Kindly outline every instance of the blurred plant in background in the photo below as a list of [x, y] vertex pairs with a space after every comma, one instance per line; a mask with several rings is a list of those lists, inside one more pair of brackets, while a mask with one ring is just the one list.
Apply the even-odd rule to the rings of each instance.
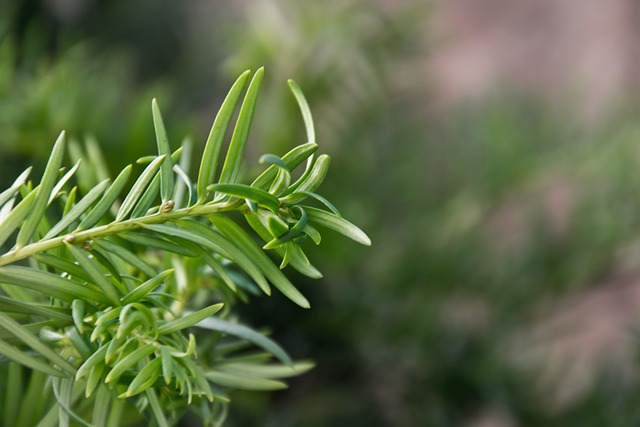
[[[318, 143], [333, 157], [336, 173], [327, 178], [324, 188], [346, 216], [358, 217], [377, 245], [365, 254], [326, 235], [325, 252], [312, 255], [330, 280], [309, 292], [311, 301], [324, 308], [308, 317], [275, 296], [242, 313], [251, 325], [272, 325], [276, 338], [297, 357], [314, 358], [318, 368], [292, 383], [292, 389], [269, 396], [242, 394], [233, 397], [244, 406], [232, 412], [228, 425], [494, 426], [498, 427], [632, 425], [637, 422], [638, 391], [634, 329], [638, 310], [638, 144], [640, 129], [635, 122], [636, 102], [628, 97], [623, 108], [600, 113], [608, 120], [584, 119], [575, 87], [563, 88], [528, 49], [526, 40], [516, 43], [513, 31], [524, 27], [540, 54], [547, 46], [534, 43], [550, 22], [558, 40], [575, 3], [563, 15], [538, 13], [531, 2], [509, 6], [500, 0], [485, 8], [466, 2], [325, 1], [321, 3], [269, 0], [220, 5], [192, 0], [163, 7], [143, 2], [96, 2], [89, 8], [94, 30], [76, 31], [81, 26], [58, 25], [61, 37], [54, 60], [44, 54], [31, 54], [43, 67], [32, 83], [37, 88], [71, 52], [90, 51], [88, 56], [77, 54], [72, 73], [83, 74], [107, 52], [125, 52], [121, 71], [130, 78], [115, 79], [104, 92], [126, 95], [128, 101], [111, 105], [146, 105], [149, 93], [159, 87], [176, 109], [167, 113], [175, 124], [207, 116], [220, 93], [219, 75], [230, 76], [261, 63], [271, 70], [260, 102], [274, 107], [256, 116], [256, 146], [274, 152], [305, 140], [302, 131], [281, 126], [298, 108], [279, 84], [292, 76], [304, 87], [319, 130]], [[133, 150], [153, 144], [153, 136], [135, 132], [139, 125], [124, 122], [117, 137], [109, 137], [112, 110], [83, 107], [82, 113], [97, 112], [91, 126], [77, 128], [76, 138], [90, 131], [103, 146]], [[15, 77], [6, 77], [0, 107], [12, 111], [0, 116], [1, 145], [22, 126], [8, 117], [32, 117], [15, 111], [4, 99], [19, 99]], [[540, 74], [550, 83], [543, 97], [516, 79], [482, 74], [494, 69], [524, 71], [523, 82]], [[442, 91], [468, 88], [468, 83], [484, 82], [482, 96], [447, 104]], [[442, 19], [454, 12], [457, 33], [441, 35]], [[557, 42], [546, 58], [562, 58], [571, 46]], [[618, 16], [585, 8], [581, 16]], [[561, 61], [566, 81], [572, 82], [571, 65]], [[493, 19], [514, 19], [492, 32]], [[499, 34], [510, 43], [482, 46], [482, 42], [495, 44]], [[30, 30], [44, 38], [42, 26], [33, 24]], [[257, 165], [257, 152], [248, 152], [249, 164]], [[112, 82], [112, 71], [95, 80]], [[205, 123], [193, 140], [204, 140]], [[49, 94], [39, 102], [58, 105]], [[346, 200], [347, 193], [361, 194], [357, 201]], [[601, 45], [579, 51], [604, 52]], [[532, 63], [517, 62], [512, 59], [531, 57]]]

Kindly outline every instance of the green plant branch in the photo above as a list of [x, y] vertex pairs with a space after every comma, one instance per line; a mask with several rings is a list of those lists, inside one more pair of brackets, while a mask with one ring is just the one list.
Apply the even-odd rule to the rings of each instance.
[[222, 212], [239, 211], [234, 205], [226, 203], [213, 203], [196, 205], [167, 212], [161, 212], [143, 217], [129, 219], [124, 221], [115, 221], [111, 223], [86, 230], [75, 232], [29, 244], [21, 248], [10, 251], [0, 257], [0, 266], [4, 266], [40, 253], [63, 246], [65, 242], [79, 243], [142, 228], [146, 225], [160, 224], [175, 221], [193, 216], [202, 217]]

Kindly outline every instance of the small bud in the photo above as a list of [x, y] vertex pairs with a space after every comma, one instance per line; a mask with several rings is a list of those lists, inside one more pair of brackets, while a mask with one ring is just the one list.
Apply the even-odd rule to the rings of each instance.
[[165, 213], [170, 211], [173, 209], [174, 205], [174, 201], [173, 200], [169, 200], [165, 202], [162, 205], [160, 209], [161, 213]]

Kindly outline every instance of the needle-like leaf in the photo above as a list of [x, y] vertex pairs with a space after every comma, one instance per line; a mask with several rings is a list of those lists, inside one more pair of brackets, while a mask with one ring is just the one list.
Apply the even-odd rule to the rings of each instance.
[[22, 247], [30, 241], [37, 227], [43, 216], [52, 190], [55, 185], [58, 171], [61, 165], [64, 154], [65, 140], [65, 132], [63, 131], [60, 135], [53, 148], [48, 162], [45, 168], [41, 182], [38, 187], [34, 202], [28, 217], [19, 232], [16, 244], [18, 248]]
[[160, 178], [161, 196], [163, 203], [171, 200], [173, 196], [174, 186], [173, 165], [171, 159], [171, 151], [166, 131], [160, 110], [155, 97], [152, 101], [152, 107], [153, 119], [156, 136], [158, 152], [159, 156], [165, 155], [167, 157], [161, 166], [160, 171]]
[[250, 74], [249, 69], [240, 75], [230, 90], [221, 107], [215, 119], [205, 146], [199, 171], [197, 185], [197, 194], [198, 200], [205, 200], [207, 193], [206, 187], [213, 183], [217, 169], [218, 160], [224, 138], [228, 129], [235, 109]]
[[314, 222], [323, 227], [336, 231], [357, 242], [367, 246], [371, 246], [371, 241], [367, 235], [359, 228], [343, 218], [337, 216], [332, 213], [315, 208], [304, 206], [308, 216], [309, 221]]
[[259, 91], [261, 87], [264, 74], [264, 68], [260, 68], [253, 77], [248, 89], [242, 105], [224, 164], [221, 173], [219, 180], [220, 183], [234, 183], [237, 178], [248, 138], [258, 96]]

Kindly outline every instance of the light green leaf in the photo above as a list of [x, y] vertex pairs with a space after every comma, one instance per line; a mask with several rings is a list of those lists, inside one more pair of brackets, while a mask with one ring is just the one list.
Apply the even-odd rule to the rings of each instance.
[[138, 394], [149, 388], [161, 374], [161, 358], [155, 358], [150, 362], [149, 362], [143, 367], [132, 381], [123, 397], [130, 397]]
[[160, 190], [160, 176], [161, 175], [157, 174], [149, 185], [140, 199], [133, 210], [131, 216], [133, 218], [137, 218], [145, 216], [153, 204]]
[[77, 299], [72, 302], [71, 307], [72, 317], [75, 325], [79, 332], [83, 334], [84, 326], [84, 318], [86, 313], [85, 310], [85, 301], [83, 300]]
[[198, 175], [197, 188], [197, 196], [200, 201], [204, 200], [207, 195], [206, 187], [214, 182], [219, 156], [224, 138], [226, 134], [235, 109], [250, 73], [249, 69], [239, 76], [226, 97], [215, 119], [205, 146]]
[[264, 244], [263, 249], [272, 249], [290, 241], [295, 238], [302, 235], [307, 225], [307, 216], [306, 211], [302, 208], [298, 206], [294, 206], [291, 210], [296, 210], [300, 212], [300, 217], [298, 221], [284, 234], [280, 236], [273, 239], [265, 245]]
[[38, 190], [36, 189], [25, 196], [23, 200], [12, 210], [0, 225], [0, 245], [4, 244], [6, 241], [16, 229], [32, 211], [33, 206], [37, 196]]
[[237, 389], [263, 391], [287, 389], [287, 385], [283, 382], [270, 379], [243, 376], [221, 371], [211, 370], [204, 373], [206, 378], [216, 384]]
[[162, 374], [165, 381], [165, 384], [169, 385], [171, 383], [171, 379], [173, 375], [173, 364], [174, 366], [173, 358], [171, 354], [171, 350], [167, 346], [162, 346], [161, 351]]
[[97, 392], [93, 407], [92, 421], [93, 427], [106, 427], [106, 423], [109, 415], [110, 405], [112, 398], [110, 393], [106, 387], [100, 387]]
[[119, 258], [148, 276], [154, 277], [157, 273], [156, 269], [140, 258], [139, 256], [125, 248], [121, 245], [106, 239], [99, 239], [94, 241], [94, 245], [107, 251], [115, 255]]
[[240, 168], [253, 117], [257, 99], [264, 75], [264, 68], [260, 68], [253, 77], [243, 101], [234, 131], [219, 179], [219, 183], [233, 183], [236, 181]]
[[295, 191], [302, 192], [312, 192], [316, 190], [324, 180], [328, 171], [331, 162], [330, 156], [324, 154], [319, 156], [311, 168], [297, 181], [289, 187], [285, 194], [291, 193]]
[[[195, 201], [197, 196], [196, 195], [195, 190], [191, 181], [187, 173], [184, 171], [180, 165], [174, 165], [174, 170], [177, 175], [187, 188], [188, 196], [188, 200], [186, 206], [191, 206]], [[175, 200], [176, 198], [176, 203], [180, 202], [176, 194]]]
[[269, 296], [270, 290], [268, 283], [258, 267], [254, 263], [252, 259], [227, 238], [213, 230], [197, 222], [188, 220], [182, 220], [178, 222], [183, 228], [165, 225], [149, 225], [144, 227], [149, 229], [169, 236], [173, 236], [187, 240], [216, 251], [225, 257], [233, 261], [249, 275], [263, 291]]
[[220, 215], [213, 215], [209, 217], [210, 221], [232, 241], [239, 245], [245, 253], [250, 254], [254, 262], [259, 268], [263, 274], [267, 277], [276, 288], [295, 303], [304, 308], [309, 308], [310, 305], [308, 301], [291, 283], [273, 263], [268, 257], [242, 229], [232, 221], [227, 218]]
[[71, 178], [75, 173], [79, 167], [81, 162], [81, 158], [75, 164], [58, 182], [53, 189], [49, 198], [47, 205], [49, 205], [58, 195], [64, 186]]
[[83, 198], [64, 215], [59, 222], [50, 229], [42, 239], [48, 239], [56, 236], [64, 231], [84, 213], [88, 210], [91, 205], [101, 196], [106, 188], [109, 184], [109, 179], [103, 181], [90, 190], [84, 198]]
[[279, 200], [271, 194], [263, 190], [245, 185], [241, 184], [213, 184], [207, 187], [209, 191], [221, 193], [234, 197], [248, 199], [269, 210], [277, 214], [280, 204]]
[[108, 298], [102, 293], [80, 284], [72, 280], [65, 279], [57, 275], [27, 267], [13, 266], [0, 267], [0, 283], [10, 284], [37, 291], [54, 298], [58, 298], [69, 303], [78, 298], [103, 303], [109, 302]]
[[100, 265], [95, 258], [95, 255], [92, 259], [86, 254], [84, 250], [65, 241], [65, 245], [73, 257], [78, 263], [87, 273], [92, 278], [92, 282], [99, 287], [112, 304], [116, 305], [120, 304], [120, 298], [118, 290], [110, 280], [106, 278], [100, 267]]
[[33, 357], [0, 339], [0, 354], [22, 365], [37, 371], [39, 371], [54, 377], [63, 377], [67, 374], [54, 368], [40, 360]]
[[119, 234], [121, 237], [135, 244], [158, 249], [171, 253], [173, 253], [189, 257], [194, 257], [198, 254], [189, 249], [174, 243], [174, 242], [164, 239], [137, 232], [128, 232]]
[[20, 188], [25, 182], [29, 175], [32, 170], [32, 167], [29, 167], [19, 175], [11, 186], [11, 187], [1, 193], [0, 194], [0, 207], [4, 206], [12, 197], [14, 197]]
[[[306, 257], [299, 254], [303, 251], [294, 250], [291, 257], [289, 265], [304, 275], [311, 278], [316, 279], [322, 278], [322, 274], [316, 268], [311, 265]], [[266, 242], [270, 241], [273, 236], [264, 224], [262, 223], [260, 218], [263, 214], [272, 215], [270, 212], [260, 211], [262, 212], [246, 214], [245, 218], [247, 222], [256, 233]], [[273, 250], [282, 257], [284, 257], [284, 248], [280, 247], [277, 247]]]
[[89, 373], [91, 369], [99, 363], [103, 363], [107, 351], [108, 345], [103, 345], [97, 350], [87, 359], [81, 365], [76, 372], [75, 379], [78, 380]]
[[230, 361], [216, 364], [216, 368], [220, 371], [226, 372], [240, 376], [256, 377], [270, 379], [291, 377], [305, 373], [315, 366], [314, 362], [307, 361], [297, 362], [291, 365], [262, 364], [248, 363]]
[[188, 328], [193, 326], [205, 319], [209, 318], [222, 309], [224, 304], [218, 303], [193, 313], [188, 314], [183, 317], [170, 321], [162, 325], [158, 329], [158, 334], [164, 335]]
[[120, 172], [120, 173], [98, 203], [80, 223], [76, 231], [79, 231], [87, 229], [93, 226], [101, 220], [112, 207], [127, 183], [131, 174], [132, 166], [129, 165]]
[[91, 277], [79, 265], [60, 257], [45, 253], [40, 253], [33, 256], [37, 261], [42, 263], [57, 270], [61, 273], [66, 273], [72, 277], [88, 282], [91, 281]]
[[163, 282], [174, 272], [174, 269], [168, 269], [143, 283], [128, 293], [123, 297], [121, 299], [122, 304], [127, 304], [138, 301], [145, 297], [149, 293], [159, 286]]
[[235, 283], [232, 278], [228, 274], [226, 269], [210, 254], [202, 249], [200, 255], [203, 260], [220, 278], [232, 291], [236, 292], [237, 288]]
[[141, 174], [134, 184], [120, 207], [116, 216], [116, 221], [120, 221], [128, 215], [142, 195], [144, 190], [151, 181], [164, 161], [166, 157], [165, 155], [161, 155], [152, 161]]
[[0, 312], [11, 313], [17, 313], [40, 316], [53, 320], [67, 321], [69, 319], [70, 311], [66, 308], [31, 303], [27, 303], [6, 297], [0, 295]]
[[25, 329], [17, 322], [8, 316], [1, 312], [0, 313], [0, 327], [12, 333], [16, 337], [29, 347], [58, 367], [70, 374], [75, 373], [75, 368], [67, 361], [45, 344], [36, 336]]
[[283, 363], [287, 365], [292, 365], [293, 363], [291, 359], [285, 351], [276, 343], [264, 335], [244, 325], [242, 325], [217, 318], [208, 318], [198, 323], [196, 326], [205, 329], [217, 331], [243, 339], [252, 343], [262, 348], [272, 354]]
[[36, 229], [44, 214], [50, 194], [55, 184], [58, 172], [61, 165], [64, 153], [65, 141], [65, 132], [63, 131], [60, 135], [53, 148], [49, 159], [45, 168], [41, 182], [38, 187], [36, 197], [28, 217], [18, 233], [16, 246], [20, 248], [27, 244], [31, 239]]
[[363, 231], [353, 224], [348, 221], [329, 212], [306, 206], [304, 206], [308, 216], [309, 221], [314, 222], [323, 227], [336, 231], [357, 242], [367, 246], [371, 246], [371, 241], [367, 235]]
[[145, 390], [145, 394], [150, 405], [156, 421], [158, 423], [158, 427], [170, 427], [169, 423], [166, 418], [159, 400], [154, 388], [150, 388]]
[[[106, 367], [105, 363], [100, 359], [97, 364], [93, 365], [90, 369], [85, 388], [85, 397], [90, 397], [98, 386], [102, 383], [102, 375]], [[105, 386], [99, 388], [106, 390]]]
[[315, 137], [315, 133], [313, 121], [311, 112], [309, 106], [305, 97], [301, 89], [295, 81], [289, 78], [288, 84], [299, 106], [304, 122], [308, 140], [311, 144], [316, 142]]
[[134, 366], [139, 361], [153, 353], [156, 349], [153, 345], [143, 344], [138, 348], [125, 356], [113, 367], [105, 379], [105, 383], [109, 383], [117, 379], [125, 373], [125, 371]]
[[171, 151], [164, 124], [159, 107], [155, 98], [152, 101], [152, 109], [153, 119], [156, 136], [159, 157], [165, 154], [166, 158], [161, 166], [160, 173], [160, 178], [161, 196], [163, 203], [172, 199], [173, 195], [174, 187], [173, 164], [171, 160]]
[[[318, 145], [314, 143], [308, 143], [296, 147], [283, 156], [282, 159], [286, 165], [288, 170], [292, 171], [300, 165], [305, 160], [309, 159], [318, 149]], [[251, 186], [256, 188], [260, 188], [264, 190], [268, 189], [271, 184], [275, 179], [280, 167], [275, 165], [273, 165], [268, 168], [259, 176], [254, 180]]]

